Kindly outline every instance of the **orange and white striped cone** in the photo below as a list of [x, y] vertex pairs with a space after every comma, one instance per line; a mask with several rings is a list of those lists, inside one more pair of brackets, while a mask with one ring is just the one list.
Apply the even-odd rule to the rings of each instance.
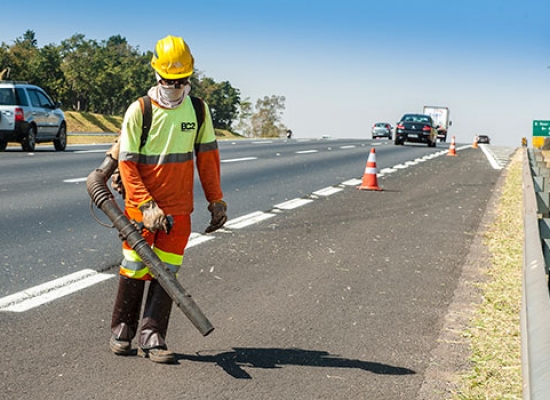
[[455, 140], [455, 136], [452, 136], [452, 138], [450, 146], [448, 151], [447, 156], [457, 156], [456, 149]]
[[361, 185], [356, 187], [357, 189], [364, 190], [369, 190], [380, 191], [383, 189], [378, 186], [375, 150], [376, 149], [372, 148], [369, 154], [368, 160], [367, 161], [366, 166]]
[[474, 141], [472, 147], [475, 149], [479, 148], [478, 143], [478, 135], [475, 135], [474, 137]]

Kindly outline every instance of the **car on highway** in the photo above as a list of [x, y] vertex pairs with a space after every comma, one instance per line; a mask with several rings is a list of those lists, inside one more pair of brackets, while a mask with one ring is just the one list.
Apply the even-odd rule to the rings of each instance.
[[437, 142], [437, 129], [431, 116], [423, 114], [404, 114], [396, 126], [394, 141], [395, 145], [402, 145], [406, 142], [419, 143], [424, 143], [431, 147], [435, 147]]
[[56, 151], [64, 151], [67, 143], [66, 120], [60, 103], [55, 103], [43, 88], [23, 81], [0, 81], [0, 151], [4, 151], [9, 143], [19, 143], [24, 151], [33, 152], [36, 144], [49, 142], [53, 144]]
[[371, 133], [372, 135], [372, 139], [382, 138], [386, 138], [391, 139], [392, 135], [392, 128], [390, 123], [384, 122], [377, 122], [373, 125]]
[[477, 143], [480, 144], [490, 144], [490, 137], [486, 135], [478, 135], [478, 139]]

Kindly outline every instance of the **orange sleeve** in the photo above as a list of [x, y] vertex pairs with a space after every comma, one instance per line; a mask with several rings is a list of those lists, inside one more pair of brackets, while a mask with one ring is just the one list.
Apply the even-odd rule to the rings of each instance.
[[207, 201], [210, 202], [223, 199], [223, 195], [220, 182], [221, 180], [221, 173], [219, 152], [216, 145], [215, 149], [201, 151], [199, 150], [196, 154], [196, 163], [200, 181]]

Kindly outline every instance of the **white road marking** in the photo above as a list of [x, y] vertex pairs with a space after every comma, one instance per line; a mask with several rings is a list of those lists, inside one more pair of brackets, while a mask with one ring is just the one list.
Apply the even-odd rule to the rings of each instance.
[[190, 236], [186, 249], [190, 248], [208, 241], [215, 238], [213, 237], [215, 236], [208, 236], [193, 232]]
[[494, 154], [486, 144], [480, 144], [479, 147], [483, 151], [489, 162], [493, 168], [498, 170], [503, 169], [503, 166], [498, 163]]
[[282, 203], [280, 203], [274, 206], [274, 208], [285, 210], [289, 210], [297, 208], [310, 203], [314, 201], [311, 199], [296, 198]]
[[98, 149], [94, 150], [82, 150], [74, 151], [74, 153], [106, 153], [107, 150], [103, 149], [101, 150]]
[[83, 177], [81, 178], [66, 179], [62, 181], [64, 182], [67, 183], [74, 183], [85, 182], [87, 179], [87, 177]]
[[229, 229], [239, 229], [273, 217], [276, 215], [274, 214], [257, 211], [231, 220], [227, 222], [224, 226], [224, 228]]
[[343, 185], [350, 186], [356, 186], [362, 183], [362, 180], [357, 178], [355, 178], [342, 182]]
[[313, 193], [314, 195], [321, 196], [329, 196], [343, 190], [341, 187], [336, 187], [330, 186], [332, 187], [327, 187], [314, 192]]
[[81, 290], [95, 284], [114, 277], [116, 275], [100, 273], [90, 269], [86, 269], [63, 277], [5, 297], [0, 299], [0, 311], [23, 312]]
[[[0, 299], [0, 311], [23, 312], [88, 287], [116, 276], [116, 275], [100, 273], [90, 269], [82, 271], [54, 280]], [[276, 214], [257, 211], [229, 221], [223, 227], [229, 229], [240, 229], [276, 216]], [[397, 171], [427, 160], [446, 154], [448, 151], [440, 151], [393, 167], [383, 169], [377, 176]], [[284, 210], [291, 210], [310, 203], [314, 199], [297, 198], [275, 205], [273, 209]], [[209, 236], [196, 233], [192, 233], [186, 248], [192, 247], [214, 239], [214, 236]], [[342, 187], [331, 186], [316, 191], [311, 194], [318, 196], [327, 196], [343, 191]], [[355, 186], [361, 183], [361, 179], [354, 178], [341, 183], [348, 186]], [[222, 160], [221, 162], [232, 162], [256, 160], [256, 156], [236, 159]], [[76, 183], [86, 181], [86, 177], [63, 180], [68, 183]], [[295, 152], [298, 154], [317, 153], [318, 149]], [[104, 152], [104, 150], [91, 150], [89, 151], [77, 151], [77, 153]], [[352, 148], [356, 146], [340, 146], [341, 149]], [[262, 141], [255, 144], [272, 143], [269, 141]], [[458, 150], [470, 147], [466, 146], [456, 149]], [[503, 168], [498, 165], [494, 168]], [[482, 146], [480, 147], [488, 154]], [[224, 228], [219, 230], [223, 232]]]
[[221, 160], [222, 163], [226, 163], [235, 162], [246, 161], [255, 160], [258, 158], [256, 157], [242, 157], [244, 158], [229, 159], [225, 160]]
[[319, 151], [317, 150], [303, 150], [305, 151], [300, 151], [294, 152], [297, 154], [303, 154], [316, 153]]

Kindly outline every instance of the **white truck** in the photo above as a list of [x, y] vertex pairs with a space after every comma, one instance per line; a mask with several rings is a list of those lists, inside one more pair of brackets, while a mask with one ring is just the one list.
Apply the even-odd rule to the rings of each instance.
[[434, 123], [437, 127], [438, 134], [437, 136], [440, 142], [446, 142], [448, 129], [452, 125], [452, 121], [449, 120], [449, 107], [433, 106], [424, 106], [423, 110], [423, 114], [428, 115], [433, 119]]

